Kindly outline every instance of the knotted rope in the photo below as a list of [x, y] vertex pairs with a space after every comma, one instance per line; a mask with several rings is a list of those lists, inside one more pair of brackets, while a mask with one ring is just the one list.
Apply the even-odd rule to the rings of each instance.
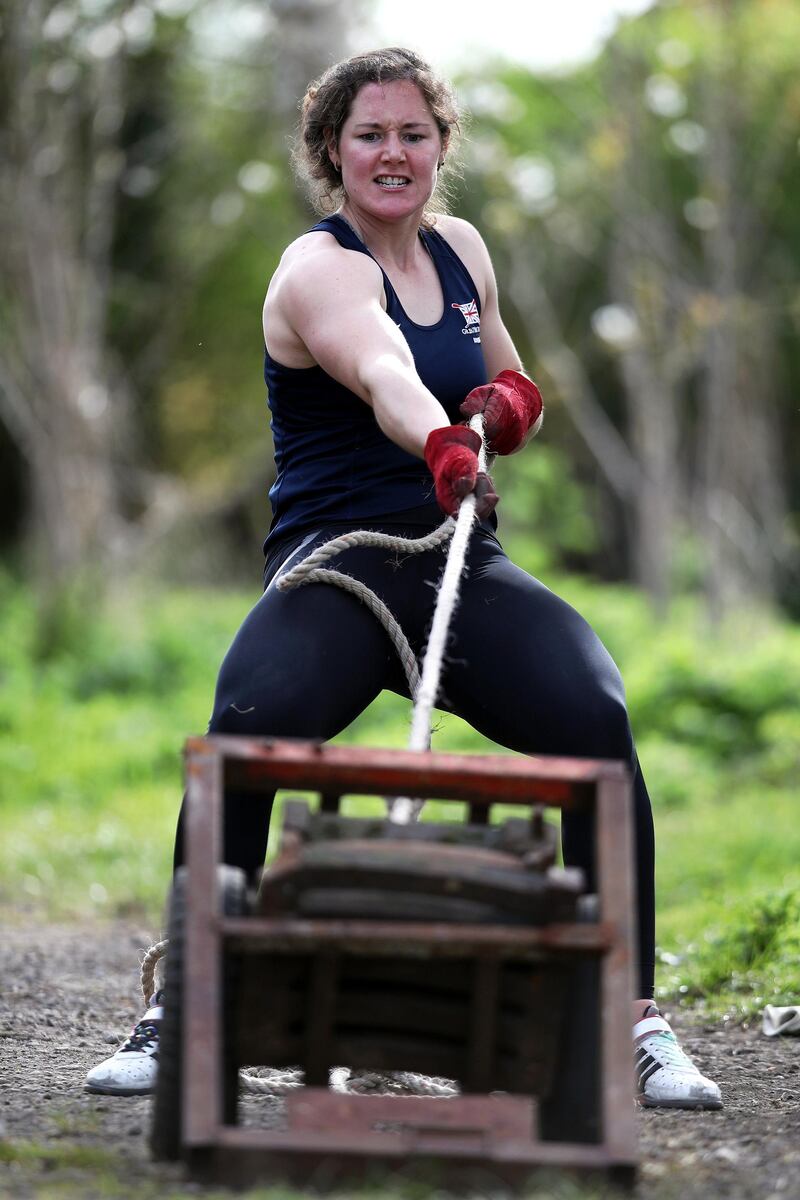
[[167, 938], [154, 944], [145, 951], [140, 967], [140, 983], [145, 1005], [149, 1005], [151, 998], [157, 990], [155, 981], [156, 967], [161, 958], [165, 956], [169, 942]]
[[[458, 598], [469, 538], [476, 516], [476, 500], [473, 493], [462, 499], [456, 519], [449, 517], [438, 528], [422, 538], [410, 539], [374, 531], [353, 531], [330, 539], [276, 580], [276, 588], [284, 592], [309, 583], [327, 583], [346, 590], [369, 608], [385, 629], [396, 650], [407, 679], [413, 706], [408, 748], [417, 752], [430, 749], [432, 712], [438, 696], [448, 631]], [[375, 593], [354, 577], [321, 565], [346, 550], [360, 546], [376, 546], [396, 553], [417, 554], [436, 548], [452, 538], [440, 584], [421, 672], [410, 644], [393, 614]], [[457, 1084], [409, 1072], [351, 1072], [349, 1068], [332, 1068], [329, 1082], [333, 1091], [363, 1094], [410, 1094], [447, 1097], [459, 1094]], [[301, 1069], [259, 1068], [240, 1071], [240, 1082], [244, 1090], [277, 1096], [305, 1086]], [[166, 953], [168, 939], [147, 949], [141, 965], [141, 985], [146, 1005], [155, 991], [155, 966]], [[424, 800], [396, 796], [387, 800], [389, 820], [401, 825], [418, 820]], [[481, 435], [478, 470], [484, 473], [488, 467], [481, 414], [470, 419], [470, 427]]]
[[404, 670], [412, 700], [416, 700], [420, 684], [420, 676], [416, 657], [400, 625], [383, 601], [370, 589], [356, 578], [328, 568], [322, 568], [321, 564], [344, 551], [362, 546], [378, 546], [395, 553], [415, 554], [434, 549], [452, 537], [456, 523], [449, 517], [444, 523], [425, 537], [414, 539], [364, 530], [345, 533], [332, 538], [313, 551], [310, 555], [277, 579], [276, 586], [279, 591], [288, 591], [308, 583], [328, 583], [348, 591], [369, 608], [383, 626], [394, 646]]
[[[469, 538], [476, 515], [476, 500], [473, 493], [462, 500], [456, 521], [450, 518], [425, 538], [409, 539], [373, 531], [355, 531], [331, 539], [279, 578], [275, 586], [284, 592], [311, 582], [325, 582], [345, 589], [367, 605], [384, 627], [397, 652], [406, 674], [413, 705], [412, 720], [408, 748], [414, 751], [424, 751], [430, 748], [432, 712], [438, 695], [448, 631], [457, 602]], [[443, 544], [447, 539], [452, 539], [439, 587], [431, 629], [420, 675], [413, 651], [394, 617], [379, 597], [361, 582], [343, 573], [321, 567], [322, 563], [345, 550], [358, 546], [374, 546], [398, 553], [421, 553]], [[388, 817], [395, 823], [406, 824], [419, 818], [424, 801], [397, 796], [388, 801]], [[481, 435], [478, 470], [484, 472], [489, 468], [483, 436], [483, 416], [479, 414], [470, 419], [470, 428]]]

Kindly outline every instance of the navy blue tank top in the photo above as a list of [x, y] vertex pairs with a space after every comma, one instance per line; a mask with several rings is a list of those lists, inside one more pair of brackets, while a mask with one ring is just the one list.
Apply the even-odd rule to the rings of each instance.
[[[274, 516], [265, 548], [305, 527], [379, 517], [425, 507], [430, 523], [437, 524], [443, 517], [435, 502], [432, 476], [423, 461], [403, 450], [381, 432], [370, 406], [319, 367], [287, 368], [265, 352], [265, 380], [267, 384], [277, 475], [269, 494]], [[434, 230], [420, 230], [420, 236], [435, 265], [443, 293], [444, 306], [441, 318], [433, 325], [421, 326], [407, 316], [385, 272], [383, 276], [388, 316], [398, 325], [410, 347], [420, 379], [441, 403], [454, 424], [463, 420], [458, 407], [471, 389], [488, 381], [480, 337], [480, 302], [477, 289], [467, 269], [443, 237]], [[337, 214], [320, 221], [308, 232], [330, 232], [343, 248], [372, 256], [347, 222]]]

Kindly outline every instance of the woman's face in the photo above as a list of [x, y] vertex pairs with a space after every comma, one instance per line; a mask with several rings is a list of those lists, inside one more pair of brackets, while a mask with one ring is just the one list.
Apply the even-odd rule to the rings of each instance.
[[422, 212], [435, 187], [438, 165], [444, 149], [439, 129], [421, 92], [412, 81], [403, 80], [382, 84], [366, 83], [354, 98], [350, 112], [341, 129], [338, 145], [330, 147], [332, 161], [340, 163], [342, 180], [349, 204], [363, 214], [390, 221]]

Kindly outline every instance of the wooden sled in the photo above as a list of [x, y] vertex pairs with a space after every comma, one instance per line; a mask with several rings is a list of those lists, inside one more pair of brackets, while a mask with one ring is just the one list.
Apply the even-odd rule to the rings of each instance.
[[[193, 1177], [231, 1184], [283, 1177], [321, 1189], [380, 1172], [420, 1176], [447, 1187], [523, 1186], [542, 1168], [564, 1168], [633, 1182], [636, 1161], [630, 1028], [633, 916], [630, 782], [623, 764], [607, 761], [380, 751], [300, 742], [214, 736], [187, 742], [187, 866], [173, 888], [165, 1009], [151, 1144], [157, 1157], [183, 1160]], [[243, 873], [220, 865], [223, 796], [226, 788], [257, 794], [275, 787], [319, 795], [317, 812], [303, 799], [286, 800], [279, 855], [263, 877], [258, 895], [248, 892]], [[306, 1085], [287, 1096], [285, 1128], [259, 1129], [237, 1127], [237, 1071], [242, 1064], [303, 1068]], [[345, 1066], [357, 1071], [411, 1072], [458, 1081], [461, 1094], [454, 1098], [338, 1094], [327, 1087], [330, 1068]], [[556, 831], [541, 818], [545, 806], [594, 812], [596, 896], [585, 895], [581, 873], [554, 867]], [[461, 802], [462, 821], [405, 825], [341, 814], [340, 798], [353, 795], [414, 796]], [[516, 805], [520, 815], [489, 825], [492, 805]]]

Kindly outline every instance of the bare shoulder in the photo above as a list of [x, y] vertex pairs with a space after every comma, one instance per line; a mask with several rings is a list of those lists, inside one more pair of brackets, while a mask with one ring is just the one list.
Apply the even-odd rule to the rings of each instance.
[[448, 243], [465, 264], [485, 300], [486, 291], [493, 281], [493, 270], [488, 250], [482, 237], [476, 227], [466, 220], [450, 215], [437, 215], [434, 228]]
[[344, 287], [380, 292], [382, 288], [382, 277], [378, 266], [369, 256], [344, 249], [331, 234], [323, 231], [303, 234], [287, 247], [271, 280], [267, 300], [279, 297], [289, 301], [302, 296], [336, 294]]
[[474, 225], [462, 218], [456, 217], [450, 214], [437, 214], [435, 221], [435, 229], [455, 247], [459, 245], [471, 246], [486, 252], [485, 244], [481, 235]]
[[337, 323], [343, 311], [357, 310], [372, 302], [383, 303], [383, 277], [376, 263], [369, 256], [342, 248], [332, 235], [320, 231], [302, 235], [287, 247], [269, 284], [262, 314], [264, 340], [271, 356], [285, 366], [298, 368], [312, 366], [316, 360], [309, 349], [309, 339], [315, 332]]

